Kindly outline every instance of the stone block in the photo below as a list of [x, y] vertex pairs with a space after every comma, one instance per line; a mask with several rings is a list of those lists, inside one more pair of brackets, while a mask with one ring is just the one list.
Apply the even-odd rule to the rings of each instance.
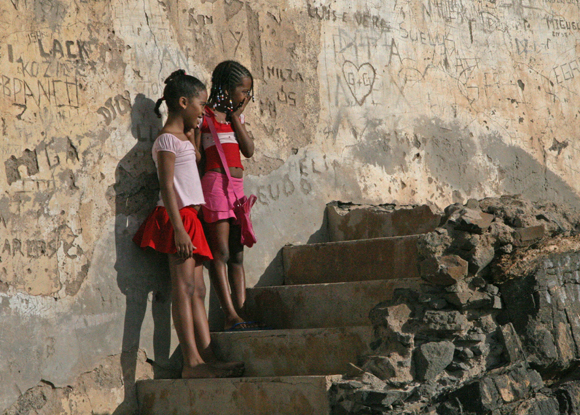
[[391, 405], [401, 402], [409, 396], [409, 392], [401, 390], [368, 390], [362, 389], [355, 392], [353, 397], [356, 402], [371, 407], [376, 407], [385, 408]]
[[216, 355], [221, 359], [227, 361], [245, 361], [245, 376], [289, 376], [343, 374], [347, 372], [349, 363], [358, 361], [359, 355], [367, 354], [371, 351], [369, 345], [372, 340], [372, 327], [355, 327], [285, 330], [273, 330], [212, 333], [212, 341]]
[[500, 245], [506, 245], [514, 243], [513, 228], [507, 225], [503, 221], [499, 220], [494, 222], [490, 225], [489, 232], [490, 236]]
[[328, 223], [328, 233], [331, 242], [413, 235], [431, 232], [439, 225], [441, 218], [440, 214], [435, 214], [428, 205], [412, 206], [378, 205], [380, 206], [358, 205], [348, 203], [332, 202], [326, 206], [326, 212]]
[[473, 274], [477, 274], [490, 264], [493, 260], [495, 256], [495, 249], [491, 244], [487, 243], [481, 243], [472, 250], [469, 254], [469, 271]]
[[558, 399], [560, 403], [560, 413], [567, 414], [580, 414], [580, 381], [576, 380], [567, 382], [561, 385], [555, 390], [555, 394]]
[[404, 325], [408, 322], [410, 318], [412, 313], [412, 309], [408, 305], [403, 303], [404, 304], [400, 304], [388, 307], [386, 311], [385, 322], [388, 328], [395, 332], [401, 332]]
[[576, 345], [580, 338], [580, 304], [578, 300], [577, 282], [563, 277], [567, 275], [577, 275], [580, 268], [580, 253], [574, 251], [568, 253], [547, 255], [534, 262], [533, 266], [525, 270], [527, 275], [505, 282], [501, 287], [501, 294], [503, 301], [502, 323], [511, 322], [515, 330], [519, 335], [528, 360], [534, 364], [542, 374], [551, 375], [572, 368], [580, 357], [580, 353]]
[[212, 415], [237, 415], [241, 414], [270, 415], [294, 415], [298, 414], [319, 415], [329, 415], [330, 407], [328, 392], [332, 383], [340, 378], [336, 376], [302, 376], [298, 377], [233, 378], [229, 379], [187, 379], [138, 381], [137, 388], [140, 415], [164, 415], [168, 414], [183, 415], [197, 414]]
[[411, 359], [401, 356], [396, 353], [393, 353], [389, 356], [367, 356], [366, 361], [363, 366], [363, 369], [373, 374], [380, 379], [387, 382], [389, 385], [397, 387], [402, 387], [414, 381], [411, 372]]
[[423, 320], [430, 330], [441, 332], [453, 332], [466, 330], [469, 326], [466, 316], [458, 311], [454, 310], [450, 311], [442, 311], [426, 310]]
[[419, 278], [417, 259], [417, 242], [418, 236], [405, 236], [407, 237], [381, 238], [356, 241], [338, 242], [284, 247], [283, 252], [285, 279], [287, 285], [361, 281], [394, 279], [403, 278]]
[[423, 344], [416, 349], [415, 356], [415, 373], [417, 378], [422, 381], [434, 380], [453, 360], [455, 347], [453, 343], [446, 341], [441, 342], [432, 342]]
[[452, 224], [455, 229], [479, 234], [483, 234], [490, 226], [495, 216], [475, 209], [462, 208], [453, 212], [448, 219], [448, 223]]
[[391, 300], [396, 290], [401, 289], [410, 289], [419, 292], [421, 285], [426, 283], [421, 278], [407, 279], [349, 282], [337, 283], [277, 286], [248, 288], [245, 309], [251, 319], [261, 321], [276, 329], [297, 329], [370, 325], [369, 313], [374, 306], [382, 302]]
[[467, 384], [451, 394], [448, 401], [450, 403], [455, 401], [467, 413], [483, 414], [492, 412], [512, 403], [527, 399], [532, 396], [543, 387], [543, 382], [541, 377], [538, 372], [527, 367], [527, 364], [519, 364], [489, 372], [484, 377], [471, 382]]
[[518, 247], [528, 246], [542, 239], [545, 235], [545, 227], [542, 225], [533, 226], [524, 228], [518, 228], [514, 230], [513, 235], [513, 244]]
[[420, 264], [420, 270], [421, 278], [433, 284], [446, 286], [454, 284], [466, 277], [468, 272], [468, 262], [456, 255], [448, 255], [446, 256], [425, 258]]
[[493, 305], [493, 298], [488, 294], [484, 292], [471, 290], [466, 290], [449, 293], [445, 295], [447, 301], [454, 305], [462, 310], [471, 309], [476, 309], [480, 308], [489, 307]]

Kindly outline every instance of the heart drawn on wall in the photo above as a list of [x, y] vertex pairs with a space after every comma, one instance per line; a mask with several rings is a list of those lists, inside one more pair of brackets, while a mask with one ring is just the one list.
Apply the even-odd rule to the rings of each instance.
[[342, 68], [343, 74], [350, 91], [358, 104], [358, 105], [362, 106], [365, 100], [370, 94], [372, 90], [376, 76], [376, 72], [373, 66], [368, 62], [358, 66], [350, 61], [345, 61]]

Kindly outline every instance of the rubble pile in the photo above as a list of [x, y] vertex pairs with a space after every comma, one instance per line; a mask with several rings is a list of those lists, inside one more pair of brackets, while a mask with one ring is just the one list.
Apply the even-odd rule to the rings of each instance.
[[553, 204], [533, 204], [514, 195], [452, 205], [446, 208], [439, 227], [420, 237], [418, 244], [420, 274], [423, 281], [419, 289], [399, 289], [390, 300], [377, 305], [369, 315], [374, 327], [373, 353], [361, 357], [357, 373], [335, 384], [332, 389], [333, 414], [442, 414], [446, 415], [489, 414], [551, 415], [580, 413], [580, 287], [580, 214]]

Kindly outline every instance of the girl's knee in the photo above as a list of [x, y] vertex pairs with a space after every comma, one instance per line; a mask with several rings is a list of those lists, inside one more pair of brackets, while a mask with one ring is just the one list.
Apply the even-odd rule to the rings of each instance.
[[206, 295], [207, 293], [205, 284], [203, 280], [200, 281], [202, 282], [198, 282], [195, 287], [195, 296], [203, 300], [205, 300]]
[[192, 282], [179, 281], [175, 287], [176, 290], [190, 297], [194, 295], [196, 291], [196, 284]]
[[212, 252], [213, 256], [214, 256], [214, 260], [217, 260], [226, 263], [230, 260], [230, 252], [228, 247], [222, 246], [217, 249], [216, 252]]
[[231, 265], [237, 265], [242, 266], [243, 264], [244, 257], [243, 255], [243, 251], [239, 251], [230, 255], [229, 262], [227, 262]]

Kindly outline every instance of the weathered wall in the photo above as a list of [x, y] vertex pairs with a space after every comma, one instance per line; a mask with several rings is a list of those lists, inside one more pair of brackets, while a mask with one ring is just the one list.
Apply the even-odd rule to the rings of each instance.
[[149, 150], [161, 123], [152, 114], [153, 103], [161, 95], [162, 79], [179, 67], [207, 81], [212, 68], [222, 59], [235, 58], [249, 67], [256, 78], [256, 102], [248, 107], [247, 122], [256, 142], [256, 155], [246, 162], [247, 190], [259, 196], [254, 215], [259, 244], [247, 253], [248, 284], [280, 283], [280, 248], [286, 243], [324, 240], [323, 212], [326, 202], [337, 199], [365, 202], [432, 203], [440, 207], [462, 199], [511, 193], [579, 205], [580, 174], [575, 162], [579, 158], [580, 24], [578, 0], [445, 0], [311, 2], [288, 0], [242, 2], [238, 0], [8, 0], [0, 4], [0, 155], [5, 168], [0, 170], [0, 332], [0, 409], [9, 406], [19, 395], [43, 379], [57, 386], [69, 384], [81, 373], [94, 368], [103, 357], [125, 351], [125, 370], [135, 365], [137, 344], [159, 363], [170, 355], [166, 272], [161, 259], [142, 254], [131, 245], [130, 237], [155, 200], [156, 181]]

